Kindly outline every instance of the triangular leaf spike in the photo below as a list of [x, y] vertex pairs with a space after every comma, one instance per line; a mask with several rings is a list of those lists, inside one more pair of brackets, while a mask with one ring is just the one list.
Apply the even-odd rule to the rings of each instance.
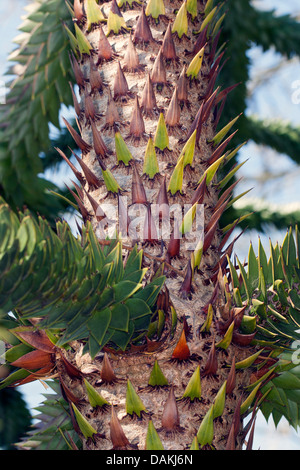
[[167, 129], [163, 113], [160, 113], [158, 124], [154, 139], [154, 145], [162, 151], [166, 148], [169, 148], [169, 138]]
[[216, 347], [222, 348], [226, 350], [229, 346], [231, 342], [233, 334], [234, 327], [235, 325], [233, 321], [228, 328], [222, 340], [220, 340], [217, 344], [216, 342]]
[[202, 421], [198, 430], [197, 435], [197, 439], [199, 443], [202, 447], [208, 444], [212, 444], [212, 442], [214, 435], [213, 414], [213, 405], [212, 405], [207, 412]]
[[81, 54], [85, 54], [90, 55], [92, 50], [93, 50], [93, 47], [88, 40], [76, 23], [75, 24], [75, 30], [78, 47], [79, 50]]
[[184, 158], [184, 168], [188, 165], [192, 166], [195, 149], [196, 139], [197, 130], [196, 128], [184, 146], [181, 152], [181, 157], [183, 154]]
[[205, 47], [205, 46], [201, 48], [201, 49], [195, 56], [190, 63], [186, 72], [187, 77], [193, 78], [192, 79], [197, 77], [201, 69], [204, 55]]
[[98, 392], [85, 378], [84, 382], [88, 396], [88, 398], [90, 405], [94, 408], [98, 407], [96, 406], [102, 407], [106, 405], [108, 405], [108, 403]]
[[152, 16], [152, 18], [156, 19], [161, 15], [165, 15], [165, 8], [163, 0], [149, 0], [147, 4], [145, 12], [146, 16]]
[[164, 450], [164, 448], [157, 432], [153, 424], [152, 420], [150, 420], [148, 426], [146, 441], [145, 450]]
[[111, 8], [108, 15], [107, 24], [107, 37], [112, 31], [114, 34], [118, 34], [124, 30], [129, 30], [129, 29], [126, 25], [125, 19], [124, 18], [117, 4], [116, 0], [112, 0]]
[[212, 140], [213, 145], [215, 146], [219, 144], [230, 130], [239, 118], [240, 117], [242, 113], [240, 114], [226, 125], [218, 132]]
[[213, 419], [220, 417], [223, 413], [225, 405], [226, 391], [226, 389], [227, 381], [225, 381], [219, 390], [214, 400], [213, 409]]
[[192, 376], [185, 390], [182, 398], [189, 398], [193, 402], [195, 398], [200, 399], [201, 397], [201, 387], [200, 370], [200, 366], [197, 366], [197, 367]]
[[154, 144], [152, 138], [150, 137], [146, 148], [144, 162], [143, 169], [143, 173], [149, 176], [150, 179], [153, 179], [156, 174], [159, 173], [159, 168]]
[[75, 414], [76, 420], [80, 430], [86, 439], [91, 438], [93, 438], [94, 434], [97, 434], [97, 432], [86, 419], [80, 412], [73, 402], [72, 407]]
[[132, 155], [127, 146], [120, 132], [116, 132], [115, 135], [115, 145], [117, 158], [118, 162], [122, 162], [127, 166], [132, 159]]
[[180, 39], [183, 35], [187, 35], [188, 27], [187, 7], [187, 3], [186, 0], [184, 0], [176, 16], [172, 29], [172, 33], [177, 33]]
[[105, 18], [101, 10], [99, 5], [97, 4], [95, 0], [86, 0], [85, 5], [86, 14], [87, 20], [87, 24], [88, 32], [94, 24], [95, 25], [96, 25], [103, 21], [105, 21]]
[[169, 385], [168, 381], [164, 375], [159, 365], [157, 359], [154, 364], [153, 368], [151, 372], [148, 384], [153, 387], [158, 386], [165, 386]]
[[128, 378], [127, 384], [126, 401], [126, 410], [127, 414], [133, 415], [134, 412], [139, 418], [141, 416], [141, 412], [146, 410], [146, 409], [142, 401], [136, 392], [132, 384]]
[[170, 179], [168, 187], [168, 191], [170, 191], [172, 195], [175, 195], [178, 191], [182, 192], [183, 179], [184, 163], [184, 159], [182, 156], [178, 161], [174, 169]]
[[197, 0], [187, 0], [187, 10], [188, 12], [192, 17], [193, 20], [197, 15], [198, 11], [197, 6]]
[[187, 343], [184, 329], [183, 328], [181, 335], [177, 344], [172, 354], [172, 359], [177, 359], [181, 361], [188, 359], [190, 356], [190, 351], [188, 346]]

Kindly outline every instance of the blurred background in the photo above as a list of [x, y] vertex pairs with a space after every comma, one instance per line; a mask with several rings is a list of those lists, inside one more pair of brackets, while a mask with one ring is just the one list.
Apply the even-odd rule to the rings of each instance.
[[[239, 186], [238, 193], [253, 188], [248, 194], [236, 202], [234, 208], [237, 214], [249, 208], [250, 212], [254, 210], [257, 214], [246, 233], [240, 238], [235, 246], [235, 251], [241, 260], [247, 257], [250, 240], [257, 254], [258, 235], [268, 252], [269, 236], [275, 242], [281, 242], [285, 236], [287, 224], [300, 220], [300, 111], [300, 26], [297, 34], [289, 27], [288, 17], [300, 21], [300, 9], [299, 0], [290, 0], [286, 2], [279, 0], [257, 0], [249, 2], [257, 11], [272, 12], [272, 21], [266, 15], [265, 22], [247, 25], [247, 13], [239, 20], [240, 24], [228, 24], [223, 27], [227, 33], [235, 38], [235, 47], [244, 46], [245, 59], [239, 59], [233, 47], [230, 51], [232, 60], [227, 63], [228, 85], [238, 76], [239, 60], [246, 60], [247, 78], [244, 91], [246, 103], [245, 117], [250, 118], [252, 127], [246, 131], [241, 124], [242, 137], [238, 136], [240, 144], [244, 134], [249, 142], [241, 150], [238, 157], [238, 163], [247, 161], [238, 172], [237, 177], [244, 177]], [[7, 57], [16, 46], [13, 41], [17, 34], [24, 8], [29, 2], [25, 0], [11, 0], [0, 4], [1, 27], [0, 32], [1, 45], [0, 52], [0, 102], [5, 98], [8, 66]], [[300, 450], [300, 434], [288, 426], [283, 418], [276, 429], [271, 419], [268, 424], [263, 417], [259, 416], [257, 422], [253, 448], [265, 450], [280, 449]], [[32, 416], [36, 413], [35, 409], [43, 399], [44, 387], [41, 383], [34, 383], [19, 388]], [[66, 166], [55, 162], [46, 168], [42, 176], [63, 188], [63, 182], [69, 184], [71, 176]], [[62, 110], [65, 117], [73, 116], [73, 108], [62, 105]], [[51, 124], [50, 129], [53, 141], [60, 136], [60, 131]], [[66, 218], [73, 227], [75, 217], [66, 214]], [[274, 20], [274, 18], [286, 18], [283, 22]], [[231, 0], [228, 4], [244, 3]], [[251, 30], [248, 38], [242, 34]], [[259, 127], [258, 122], [264, 124]]]

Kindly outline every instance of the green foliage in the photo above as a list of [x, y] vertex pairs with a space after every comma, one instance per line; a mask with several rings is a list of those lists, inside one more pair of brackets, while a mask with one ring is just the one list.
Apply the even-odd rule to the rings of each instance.
[[27, 7], [28, 13], [19, 29], [20, 33], [15, 40], [17, 47], [10, 56], [9, 60], [16, 63], [10, 67], [7, 73], [15, 76], [9, 86], [10, 90], [7, 96], [7, 104], [1, 106], [0, 117], [1, 128], [0, 133], [0, 185], [2, 194], [12, 207], [21, 207], [25, 204], [29, 207], [50, 218], [55, 217], [64, 207], [58, 199], [54, 201], [45, 190], [57, 188], [53, 184], [40, 177], [43, 167], [43, 152], [47, 151], [50, 145], [49, 134], [49, 123], [60, 129], [59, 114], [62, 103], [68, 106], [73, 104], [72, 97], [68, 81], [74, 81], [68, 54], [69, 42], [62, 25], [62, 21], [72, 24], [71, 17], [64, 1], [58, 0], [45, 1], [41, 0], [36, 0]]
[[299, 258], [300, 236], [297, 226], [294, 234], [290, 228], [281, 246], [270, 243], [270, 254], [269, 259], [262, 245], [259, 240], [258, 256], [255, 255], [252, 245], [250, 245], [246, 268], [236, 257], [237, 267], [228, 259], [232, 292], [237, 308], [247, 304], [247, 310], [240, 327], [240, 331], [244, 334], [256, 334], [251, 343], [261, 348], [260, 357], [265, 353], [265, 360], [257, 363], [256, 356], [247, 359], [244, 364], [237, 364], [237, 368], [244, 367], [253, 367], [253, 380], [247, 389], [251, 392], [261, 384], [259, 407], [266, 419], [272, 414], [276, 426], [283, 415], [296, 430], [300, 419], [299, 395], [300, 379], [298, 362], [294, 360], [293, 354], [299, 343], [300, 337], [300, 306], [299, 295], [300, 265]]
[[0, 305], [3, 312], [13, 311], [20, 324], [27, 324], [29, 319], [39, 318], [39, 327], [54, 335], [56, 346], [63, 347], [73, 340], [83, 340], [92, 357], [106, 344], [125, 350], [129, 343], [137, 339], [148, 330], [156, 299], [164, 281], [164, 277], [159, 277], [143, 286], [145, 271], [141, 266], [142, 260], [142, 252], [138, 252], [136, 247], [132, 250], [124, 267], [122, 256], [122, 245], [118, 240], [114, 240], [102, 249], [89, 222], [82, 230], [82, 238], [75, 238], [66, 222], [56, 222], [56, 234], [41, 216], [37, 220], [28, 212], [17, 215], [2, 201], [0, 208], [0, 268], [1, 272]]
[[26, 449], [31, 450], [59, 450], [82, 449], [82, 443], [77, 433], [75, 432], [69, 409], [69, 403], [63, 398], [59, 382], [53, 380], [44, 382], [51, 389], [51, 393], [43, 393], [45, 399], [39, 406], [34, 409], [39, 412], [35, 416], [37, 422], [31, 431], [27, 433], [26, 437], [17, 445], [20, 450]]

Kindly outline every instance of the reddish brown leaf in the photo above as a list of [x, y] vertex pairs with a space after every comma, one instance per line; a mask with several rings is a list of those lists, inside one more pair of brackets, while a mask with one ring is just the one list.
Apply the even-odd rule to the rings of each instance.
[[147, 199], [145, 189], [135, 164], [133, 167], [132, 184], [132, 204], [147, 204]]
[[104, 32], [101, 24], [98, 25], [99, 33], [98, 54], [98, 60], [97, 64], [98, 64], [104, 60], [104, 61], [108, 61], [112, 59], [117, 54], [115, 54], [109, 41]]
[[208, 376], [215, 375], [217, 371], [218, 367], [218, 363], [217, 356], [214, 339], [213, 340], [206, 364], [204, 368], [203, 374], [204, 376]]
[[49, 353], [54, 353], [55, 347], [48, 337], [45, 331], [41, 330], [34, 329], [30, 327], [31, 328], [21, 331], [16, 331], [17, 336], [22, 340], [23, 340], [29, 345], [36, 349]]
[[190, 351], [188, 346], [187, 343], [184, 329], [183, 328], [181, 335], [177, 344], [172, 354], [172, 359], [176, 359], [181, 361], [186, 360], [190, 357]]
[[129, 135], [135, 138], [139, 138], [142, 137], [145, 132], [145, 126], [141, 110], [139, 104], [138, 96], [136, 96], [135, 99], [134, 106], [131, 119]]
[[169, 394], [164, 406], [162, 417], [162, 427], [167, 431], [173, 431], [177, 429], [180, 425], [180, 421], [178, 408], [174, 392], [173, 385], [170, 390]]
[[157, 107], [156, 104], [156, 100], [154, 91], [150, 76], [148, 73], [146, 80], [146, 83], [142, 94], [141, 101], [141, 108], [146, 115], [151, 114], [152, 114], [154, 109]]
[[165, 67], [162, 53], [162, 49], [160, 49], [156, 57], [151, 74], [151, 80], [153, 84], [159, 84], [157, 85], [167, 84], [166, 71]]
[[177, 56], [171, 30], [171, 22], [169, 22], [164, 38], [162, 46], [162, 53], [166, 60], [174, 60], [178, 57]]
[[126, 447], [130, 445], [130, 444], [127, 438], [117, 417], [116, 413], [114, 409], [114, 406], [112, 406], [111, 420], [110, 425], [110, 437], [113, 445], [113, 449], [126, 449]]
[[179, 102], [184, 102], [185, 104], [188, 100], [188, 83], [186, 75], [186, 67], [184, 66], [178, 80], [177, 84], [177, 88], [178, 98]]
[[124, 97], [129, 93], [129, 89], [128, 84], [121, 66], [120, 62], [118, 62], [117, 69], [114, 81], [113, 89], [114, 91], [114, 99]]
[[61, 350], [60, 352], [60, 356], [64, 364], [67, 374], [72, 378], [81, 378], [82, 376], [82, 374], [80, 370], [72, 364], [70, 362], [64, 355]]
[[229, 374], [228, 374], [226, 386], [226, 394], [231, 395], [235, 387], [236, 383], [236, 379], [235, 362], [235, 357], [234, 355], [232, 362]]
[[177, 87], [175, 87], [169, 106], [167, 110], [165, 120], [166, 124], [172, 127], [176, 126], [179, 124], [181, 111], [179, 104], [177, 89]]
[[84, 154], [91, 150], [91, 146], [85, 142], [77, 132], [68, 122], [65, 118], [62, 118], [66, 126], [73, 138], [75, 142]]
[[82, 184], [86, 181], [85, 180], [82, 174], [77, 169], [73, 164], [66, 156], [61, 150], [55, 147], [55, 151], [56, 149], [57, 151], [66, 162], [69, 166], [80, 183]]
[[112, 367], [108, 356], [107, 353], [104, 353], [102, 368], [101, 373], [101, 377], [102, 381], [108, 383], [112, 383], [116, 381], [117, 379]]
[[135, 43], [139, 42], [140, 43], [148, 43], [154, 40], [152, 34], [151, 30], [148, 23], [148, 20], [145, 13], [145, 9], [146, 8], [142, 7], [142, 10], [137, 22], [133, 38], [133, 42]]
[[38, 350], [34, 350], [24, 355], [11, 363], [12, 366], [26, 369], [30, 370], [34, 370], [42, 368], [48, 366], [50, 362], [53, 366], [53, 361], [52, 354], [44, 351]]

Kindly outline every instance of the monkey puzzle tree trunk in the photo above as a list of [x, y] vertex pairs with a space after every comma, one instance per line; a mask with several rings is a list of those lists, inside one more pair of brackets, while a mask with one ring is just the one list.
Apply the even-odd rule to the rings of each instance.
[[[143, 267], [147, 269], [146, 277], [151, 278], [158, 272], [166, 274], [166, 281], [158, 300], [158, 309], [151, 325], [157, 326], [154, 332], [149, 331], [144, 345], [127, 347], [126, 351], [115, 351], [108, 345], [93, 361], [93, 365], [101, 370], [101, 380], [96, 373], [89, 377], [91, 395], [98, 391], [98, 405], [91, 409], [91, 401], [81, 380], [61, 372], [68, 389], [76, 399], [72, 409], [86, 449], [156, 449], [241, 448], [244, 438], [241, 416], [247, 405], [243, 387], [249, 385], [249, 372], [240, 363], [257, 350], [250, 344], [252, 336], [239, 332], [245, 306], [235, 307], [227, 290], [226, 256], [231, 254], [232, 244], [225, 248], [231, 230], [224, 234], [219, 228], [218, 221], [229, 202], [233, 186], [224, 192], [222, 188], [230, 178], [217, 184], [217, 170], [234, 155], [225, 150], [234, 134], [228, 135], [236, 119], [219, 132], [217, 124], [229, 89], [214, 88], [224, 54], [218, 44], [221, 20], [217, 21], [219, 10], [211, 1], [184, 0], [150, 0], [146, 3], [131, 1], [97, 3], [93, 0], [82, 3], [78, 0], [74, 4], [75, 37], [68, 29], [74, 48], [72, 63], [80, 98], [74, 94], [74, 102], [80, 135], [65, 121], [83, 155], [76, 157], [83, 172], [73, 169], [80, 183], [75, 195], [84, 220], [90, 220], [100, 243], [105, 246], [105, 230], [116, 217], [113, 208], [118, 209], [117, 232], [122, 232], [125, 259], [136, 244], [143, 252]], [[69, 361], [85, 362], [78, 343], [68, 353]], [[196, 213], [196, 207], [205, 207], [201, 232], [201, 211]], [[142, 224], [132, 236], [138, 214]], [[191, 228], [198, 236], [192, 240], [186, 237]], [[174, 333], [175, 311], [179, 322]], [[170, 233], [166, 232], [169, 219]]]

